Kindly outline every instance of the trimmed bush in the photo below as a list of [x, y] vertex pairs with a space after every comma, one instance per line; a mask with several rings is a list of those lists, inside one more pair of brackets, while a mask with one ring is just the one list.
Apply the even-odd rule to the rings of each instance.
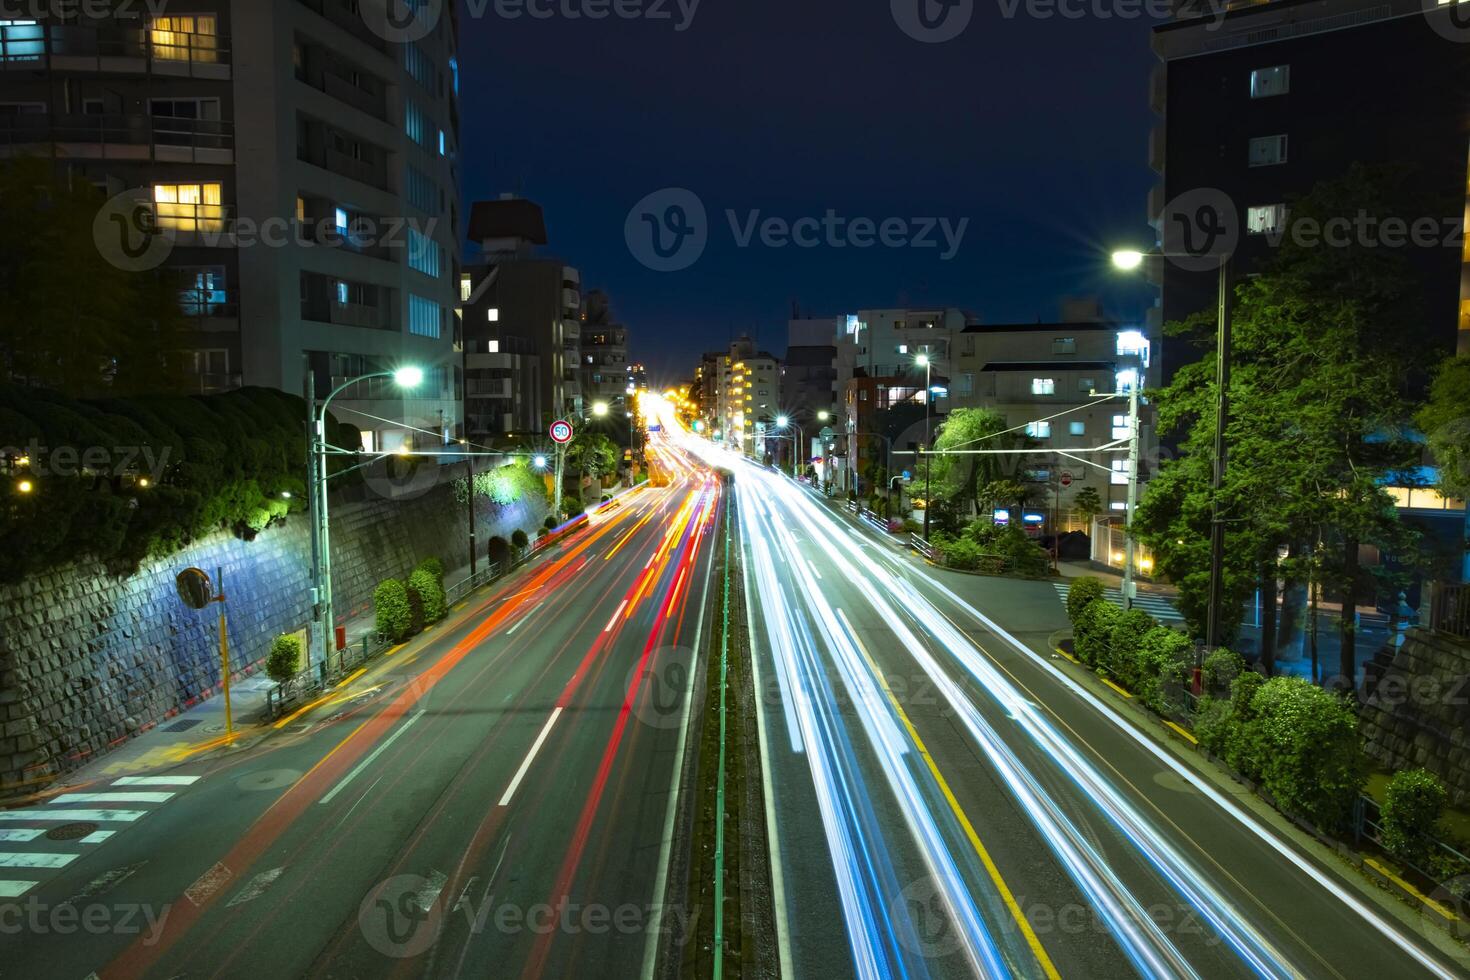
[[1447, 791], [1440, 779], [1423, 769], [1398, 771], [1389, 783], [1381, 812], [1384, 847], [1394, 856], [1424, 868], [1434, 852], [1433, 839], [1438, 821], [1447, 800]]
[[517, 552], [522, 552], [529, 546], [529, 538], [527, 534], [524, 530], [518, 528], [513, 533], [511, 539], [511, 544]]
[[447, 614], [447, 604], [441, 579], [433, 574], [431, 569], [422, 564], [410, 575], [407, 586], [412, 610], [416, 604], [424, 623], [434, 623], [443, 619]]
[[1158, 625], [1146, 634], [1130, 658], [1134, 684], [1132, 690], [1147, 707], [1160, 714], [1169, 714], [1181, 707], [1174, 703], [1173, 697], [1183, 684], [1193, 659], [1193, 646], [1188, 636], [1183, 633]]
[[1108, 639], [1108, 662], [1097, 666], [1104, 668], [1117, 677], [1124, 686], [1137, 693], [1137, 687], [1143, 679], [1140, 653], [1145, 637], [1159, 627], [1155, 620], [1142, 610], [1136, 608], [1120, 614], [1114, 624]]
[[1225, 649], [1218, 649], [1206, 657], [1203, 664], [1203, 674], [1202, 683], [1206, 692], [1212, 694], [1225, 694], [1229, 692], [1234, 681], [1246, 672], [1246, 663], [1240, 655]]
[[303, 646], [300, 637], [282, 634], [274, 639], [266, 658], [265, 671], [269, 678], [279, 684], [283, 684], [295, 677], [300, 668], [301, 664]]
[[1360, 742], [1356, 714], [1344, 700], [1298, 677], [1278, 677], [1264, 682], [1249, 704], [1254, 716], [1245, 723], [1246, 753], [1252, 768], [1283, 810], [1301, 815], [1324, 829], [1336, 829], [1346, 821], [1366, 779], [1367, 766]]
[[1094, 577], [1083, 577], [1072, 581], [1067, 598], [1067, 612], [1070, 621], [1075, 625], [1082, 612], [1094, 601], [1104, 599], [1105, 587], [1103, 581]]
[[559, 522], [555, 516], [548, 516], [545, 520], [543, 525], [545, 530], [550, 531], [554, 530], [559, 526]]
[[511, 549], [510, 544], [504, 537], [496, 536], [489, 540], [487, 548], [488, 559], [493, 563], [503, 565], [509, 562], [511, 555]]
[[379, 583], [374, 592], [375, 625], [378, 635], [394, 642], [402, 641], [409, 634], [412, 627], [412, 612], [408, 590], [402, 581], [395, 579], [388, 579]]
[[1088, 605], [1079, 617], [1074, 628], [1074, 645], [1077, 658], [1083, 663], [1091, 667], [1105, 666], [1109, 661], [1111, 636], [1123, 612], [1105, 599], [1098, 599]]
[[427, 571], [439, 584], [442, 587], [444, 581], [445, 571], [442, 561], [436, 557], [430, 557], [422, 560], [416, 568]]

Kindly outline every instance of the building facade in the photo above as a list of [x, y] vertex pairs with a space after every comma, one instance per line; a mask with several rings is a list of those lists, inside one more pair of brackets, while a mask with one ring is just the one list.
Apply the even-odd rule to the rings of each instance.
[[310, 369], [320, 395], [361, 375], [410, 364], [424, 368], [426, 382], [410, 396], [372, 380], [347, 389], [332, 404], [337, 417], [362, 429], [365, 449], [380, 450], [451, 437], [459, 425], [453, 319], [459, 238], [457, 19], [451, 4], [417, 42], [390, 41], [351, 0], [198, 0], [184, 13], [152, 13], [154, 5], [121, 5], [106, 15], [86, 4], [66, 16], [0, 22], [0, 155], [48, 157], [67, 179], [91, 182], [110, 197], [144, 204], [168, 249], [162, 270], [177, 279], [181, 306], [190, 321], [186, 367], [200, 393], [255, 384], [300, 393]]

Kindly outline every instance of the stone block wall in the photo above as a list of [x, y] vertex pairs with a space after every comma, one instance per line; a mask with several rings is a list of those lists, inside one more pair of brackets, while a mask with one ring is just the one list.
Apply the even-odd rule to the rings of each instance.
[[1413, 628], [1359, 711], [1366, 753], [1377, 763], [1390, 771], [1422, 767], [1439, 776], [1448, 787], [1452, 804], [1459, 806], [1470, 804], [1470, 640], [1431, 630]]
[[[310, 616], [310, 518], [299, 513], [248, 542], [222, 532], [167, 558], [149, 561], [128, 578], [111, 577], [101, 564], [82, 562], [0, 589], [0, 788], [21, 785], [77, 767], [216, 692], [221, 680], [217, 641], [218, 606], [199, 612], [183, 607], [173, 583], [177, 572], [194, 565], [214, 576], [223, 569], [232, 672], [249, 671], [263, 659], [274, 636], [306, 627]], [[424, 557], [440, 557], [450, 577], [468, 565], [468, 512], [446, 480], [407, 498], [362, 485], [332, 500], [333, 600], [338, 619], [371, 612], [372, 590], [380, 579], [405, 576]], [[483, 561], [490, 538], [525, 529], [533, 538], [548, 510], [539, 500], [499, 508], [482, 499], [476, 502], [477, 549]]]

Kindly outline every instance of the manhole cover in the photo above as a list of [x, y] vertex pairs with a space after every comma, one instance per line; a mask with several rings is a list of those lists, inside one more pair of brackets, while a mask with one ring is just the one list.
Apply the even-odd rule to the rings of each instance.
[[62, 825], [52, 829], [45, 834], [46, 839], [57, 841], [66, 841], [77, 840], [90, 835], [97, 830], [98, 825], [94, 823], [79, 822]]
[[294, 784], [303, 774], [299, 771], [283, 769], [260, 771], [243, 776], [236, 781], [237, 788], [243, 791], [260, 791], [283, 788]]
[[187, 720], [181, 720], [161, 729], [162, 732], [182, 732], [190, 730], [202, 723], [202, 719], [191, 719]]

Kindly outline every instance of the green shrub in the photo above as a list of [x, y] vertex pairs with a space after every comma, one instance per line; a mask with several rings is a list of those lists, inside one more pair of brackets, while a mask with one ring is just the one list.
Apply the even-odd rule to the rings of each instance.
[[984, 553], [978, 544], [965, 538], [947, 539], [939, 546], [939, 553], [942, 563], [951, 568], [971, 571], [979, 569]]
[[412, 613], [408, 591], [403, 582], [396, 579], [388, 579], [379, 583], [374, 592], [374, 603], [376, 630], [379, 635], [394, 642], [399, 642], [409, 635], [412, 625]]
[[548, 516], [545, 520], [543, 525], [545, 530], [550, 531], [554, 530], [559, 526], [559, 522], [555, 516]]
[[1306, 818], [1325, 829], [1335, 829], [1345, 822], [1365, 782], [1367, 766], [1360, 742], [1356, 714], [1344, 700], [1298, 677], [1278, 677], [1264, 682], [1250, 701], [1251, 718], [1245, 722], [1245, 751], [1251, 767], [1282, 809]]
[[1193, 729], [1200, 745], [1214, 755], [1223, 759], [1227, 756], [1230, 744], [1237, 738], [1239, 726], [1229, 701], [1206, 696], [1202, 698], [1195, 715]]
[[1436, 849], [1433, 844], [1437, 824], [1448, 796], [1445, 786], [1437, 777], [1422, 768], [1397, 772], [1389, 783], [1381, 813], [1383, 844], [1390, 853], [1401, 859], [1424, 867]]
[[294, 678], [300, 669], [303, 646], [300, 637], [282, 634], [276, 637], [273, 641], [266, 658], [265, 671], [269, 678], [280, 685]]
[[1160, 714], [1169, 714], [1181, 707], [1174, 699], [1184, 682], [1193, 659], [1193, 645], [1186, 634], [1158, 625], [1147, 633], [1130, 658], [1134, 677], [1132, 690], [1145, 706]]
[[1067, 612], [1070, 621], [1075, 625], [1083, 610], [1094, 601], [1105, 598], [1105, 586], [1101, 579], [1093, 577], [1083, 577], [1074, 580], [1069, 588], [1067, 598]]
[[447, 614], [447, 604], [441, 580], [422, 564], [409, 577], [407, 586], [412, 612], [416, 609], [421, 614], [423, 623], [434, 623], [443, 619]]
[[1083, 663], [1092, 667], [1105, 666], [1110, 660], [1109, 652], [1112, 632], [1122, 614], [1121, 610], [1105, 599], [1100, 599], [1091, 603], [1080, 615], [1074, 629], [1074, 641], [1077, 658]]
[[524, 530], [518, 528], [513, 533], [511, 539], [511, 544], [517, 552], [523, 551], [529, 544], [529, 538], [527, 534]]
[[1212, 694], [1224, 694], [1229, 692], [1234, 681], [1246, 671], [1245, 661], [1240, 655], [1226, 649], [1217, 649], [1204, 659], [1202, 684], [1206, 692]]
[[1137, 688], [1142, 679], [1141, 650], [1145, 637], [1158, 627], [1157, 621], [1140, 609], [1135, 608], [1120, 614], [1114, 623], [1108, 639], [1109, 648], [1107, 664], [1100, 664], [1116, 677], [1123, 685], [1137, 694]]
[[509, 562], [511, 555], [510, 543], [503, 537], [495, 536], [489, 540], [487, 548], [488, 559], [494, 564], [504, 565]]
[[445, 572], [442, 560], [436, 557], [430, 557], [422, 560], [416, 568], [427, 571], [439, 584], [442, 588], [444, 580]]

